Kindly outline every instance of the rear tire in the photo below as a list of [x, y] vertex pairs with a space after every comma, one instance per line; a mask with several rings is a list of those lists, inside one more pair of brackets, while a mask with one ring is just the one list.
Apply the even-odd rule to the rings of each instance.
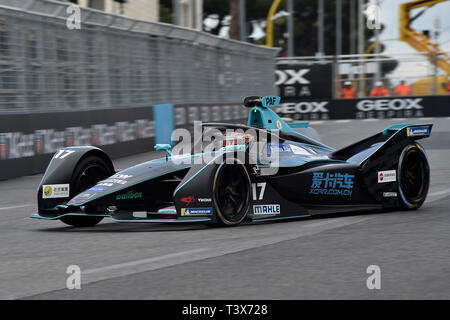
[[249, 210], [250, 204], [250, 178], [247, 170], [245, 166], [241, 164], [227, 164], [223, 163], [217, 169], [214, 181], [213, 194], [213, 199], [218, 219], [219, 225], [226, 226], [232, 226], [240, 224], [245, 218]]
[[428, 160], [424, 149], [417, 143], [406, 146], [401, 152], [397, 171], [399, 200], [401, 208], [409, 210], [414, 210], [419, 208], [424, 202], [428, 192], [430, 181], [430, 170]]
[[[89, 156], [82, 160], [76, 167], [72, 176], [70, 187], [72, 197], [82, 192], [95, 185], [97, 182], [109, 177], [113, 174], [112, 170], [102, 158], [94, 156]], [[69, 225], [76, 227], [84, 227], [93, 226], [99, 223], [104, 218], [100, 216], [85, 217], [87, 216], [66, 216], [61, 218], [61, 221]], [[96, 213], [96, 207], [87, 205], [85, 208], [85, 212], [95, 214]]]

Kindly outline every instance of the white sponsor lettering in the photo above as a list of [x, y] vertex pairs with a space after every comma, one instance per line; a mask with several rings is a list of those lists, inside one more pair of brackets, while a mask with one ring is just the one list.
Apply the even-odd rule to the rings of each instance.
[[[266, 183], [264, 182], [262, 183], [252, 183], [252, 188], [253, 200], [261, 200], [263, 199], [266, 186]], [[258, 198], [257, 191], [257, 187], [261, 188], [260, 189], [260, 193]]]
[[253, 212], [255, 215], [259, 215], [270, 214], [276, 215], [280, 214], [280, 205], [278, 204], [270, 204], [268, 205], [254, 205], [253, 208]]
[[275, 85], [292, 85], [297, 83], [304, 84], [308, 84], [311, 82], [310, 81], [304, 78], [305, 74], [309, 72], [311, 70], [309, 69], [301, 69], [297, 71], [292, 69], [287, 69], [285, 70], [276, 70], [275, 72], [278, 77], [277, 81], [276, 81]]
[[424, 109], [419, 103], [424, 99], [420, 98], [413, 99], [407, 98], [405, 99], [390, 99], [392, 100], [387, 99], [367, 100], [362, 100], [357, 103], [357, 109], [361, 111], [378, 111], [397, 110]]
[[329, 103], [327, 101], [317, 102], [310, 102], [302, 101], [304, 102], [294, 103], [287, 103], [281, 104], [279, 108], [277, 108], [277, 112], [284, 113], [315, 113], [322, 112], [327, 113], [328, 109], [324, 107]]

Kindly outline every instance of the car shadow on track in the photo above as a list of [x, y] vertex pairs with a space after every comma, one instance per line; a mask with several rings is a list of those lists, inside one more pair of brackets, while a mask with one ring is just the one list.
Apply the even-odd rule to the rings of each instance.
[[[92, 227], [77, 227], [65, 226], [39, 229], [35, 229], [34, 231], [41, 232], [71, 232], [80, 233], [118, 233], [122, 232], [126, 233], [131, 232], [169, 232], [192, 231], [198, 231], [212, 229], [224, 229], [228, 227], [214, 226], [196, 223], [170, 224], [136, 223], [128, 223], [104, 222]], [[400, 211], [389, 211], [371, 210], [373, 211], [348, 212], [327, 214], [291, 219], [270, 221], [252, 222], [246, 222], [231, 228], [255, 227], [271, 224], [276, 225], [293, 222], [317, 220], [343, 217], [358, 216], [362, 216], [376, 214], [388, 214], [397, 213]]]

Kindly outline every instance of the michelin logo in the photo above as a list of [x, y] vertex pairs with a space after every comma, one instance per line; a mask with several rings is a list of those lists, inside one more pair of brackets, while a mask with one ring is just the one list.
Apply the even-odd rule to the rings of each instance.
[[253, 208], [253, 213], [256, 215], [260, 215], [267, 214], [276, 215], [280, 214], [280, 205], [278, 204], [272, 204], [270, 205], [254, 205]]
[[195, 215], [193, 216], [200, 215], [212, 215], [212, 208], [181, 208], [181, 216], [190, 216]]
[[407, 129], [407, 136], [422, 136], [429, 135], [430, 133], [429, 127], [425, 127], [427, 126], [423, 127], [412, 127]]

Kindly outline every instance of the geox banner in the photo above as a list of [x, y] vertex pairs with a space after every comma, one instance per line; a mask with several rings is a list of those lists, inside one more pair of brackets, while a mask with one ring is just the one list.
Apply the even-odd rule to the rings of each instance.
[[322, 99], [313, 100], [301, 99], [294, 101], [289, 101], [281, 103], [276, 109], [277, 113], [285, 117], [291, 118], [295, 120], [317, 120], [340, 119], [368, 119], [373, 118], [377, 119], [400, 118], [442, 117], [450, 115], [450, 95], [442, 95], [440, 96], [420, 96], [398, 97], [368, 98], [356, 99], [330, 100]]
[[303, 99], [332, 99], [332, 85], [331, 81], [332, 77], [332, 64], [315, 65], [297, 64], [293, 62], [289, 64], [285, 62], [276, 64], [275, 77], [275, 84], [278, 88], [279, 94], [282, 102], [297, 101]]

